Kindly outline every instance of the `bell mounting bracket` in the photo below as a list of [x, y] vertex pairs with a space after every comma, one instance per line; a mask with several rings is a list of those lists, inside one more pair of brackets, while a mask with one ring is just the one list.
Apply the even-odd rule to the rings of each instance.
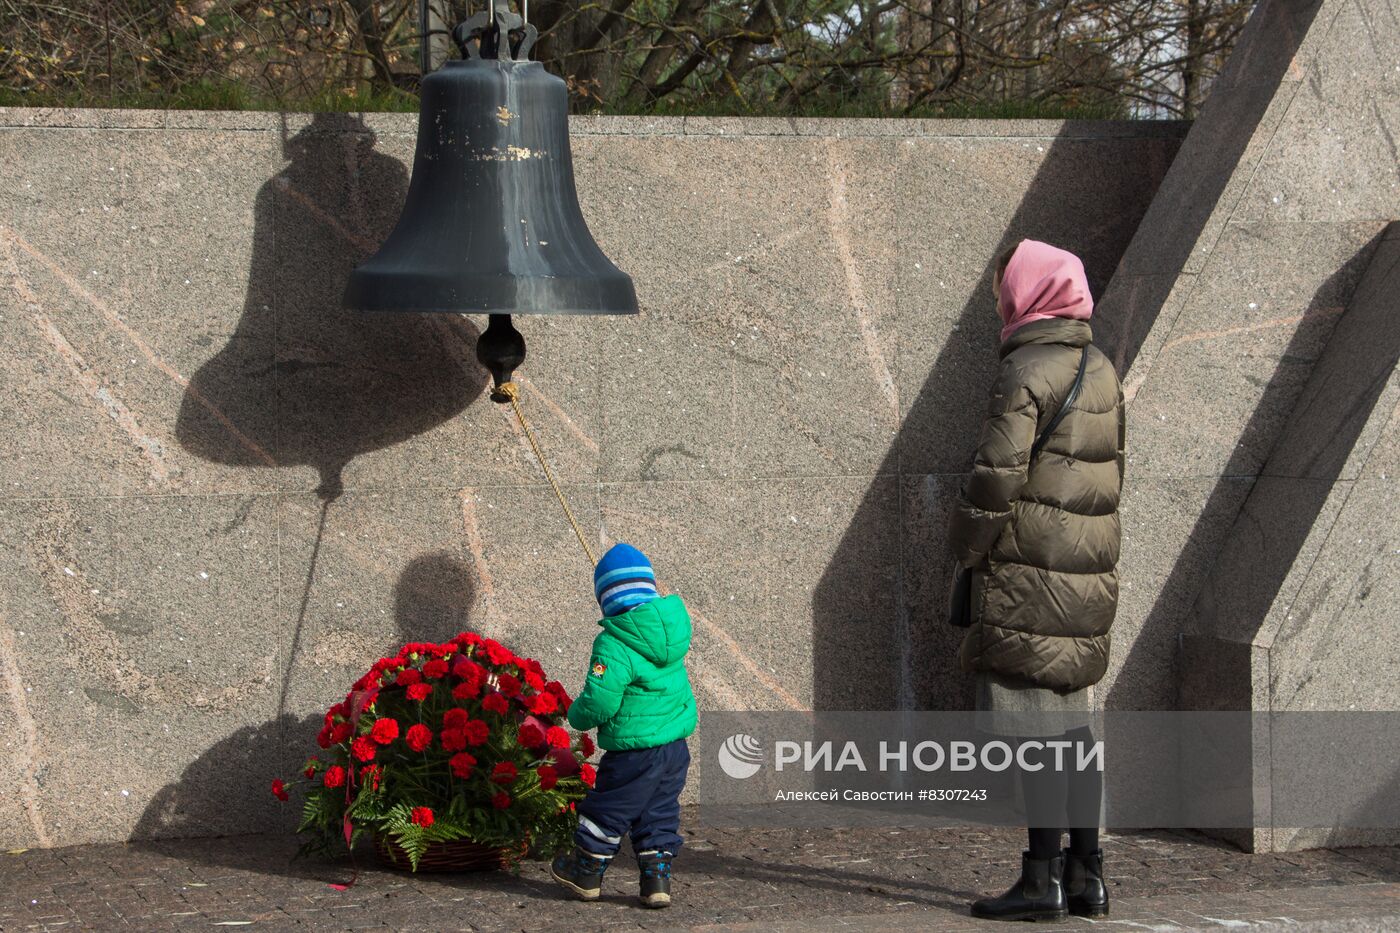
[[469, 59], [489, 59], [513, 61], [526, 61], [538, 38], [538, 31], [525, 17], [510, 10], [506, 0], [487, 0], [491, 5], [488, 9], [472, 16], [454, 28], [452, 36], [463, 57]]

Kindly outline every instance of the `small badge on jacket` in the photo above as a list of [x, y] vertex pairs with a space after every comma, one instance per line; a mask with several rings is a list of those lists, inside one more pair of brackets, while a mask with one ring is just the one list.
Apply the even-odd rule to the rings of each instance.
[[600, 662], [594, 662], [591, 672], [593, 676], [601, 678], [605, 675], [606, 669], [606, 665]]

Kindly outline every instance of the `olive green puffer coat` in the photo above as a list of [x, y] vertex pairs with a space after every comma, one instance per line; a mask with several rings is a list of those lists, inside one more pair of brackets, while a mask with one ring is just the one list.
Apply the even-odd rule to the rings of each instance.
[[[1064, 691], [1086, 687], [1101, 679], [1106, 669], [1110, 631], [1118, 600], [1117, 564], [1120, 548], [1119, 500], [1124, 466], [1124, 419], [1122, 390], [1112, 363], [1091, 344], [1092, 332], [1088, 322], [1056, 319], [1032, 322], [1011, 335], [1001, 347], [1001, 362], [969, 482], [954, 507], [949, 535], [956, 558], [973, 569], [973, 621], [959, 653], [964, 669], [1022, 678], [1036, 685]], [[1030, 453], [1035, 439], [1056, 415], [1075, 379], [1083, 347], [1090, 353], [1079, 397], [1031, 464]]]

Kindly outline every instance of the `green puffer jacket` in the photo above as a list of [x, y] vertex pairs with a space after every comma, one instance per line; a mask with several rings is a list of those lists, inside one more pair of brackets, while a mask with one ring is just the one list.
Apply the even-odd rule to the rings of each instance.
[[672, 595], [649, 601], [626, 612], [599, 620], [603, 630], [595, 638], [585, 686], [568, 711], [569, 723], [580, 732], [597, 728], [600, 748], [614, 751], [656, 747], [693, 734], [697, 719], [696, 705], [684, 661], [691, 642], [692, 626], [688, 612], [680, 596]]
[[[1036, 685], [1064, 691], [1087, 687], [1103, 678], [1109, 652], [1109, 633], [1117, 608], [1120, 531], [1118, 508], [1124, 468], [1124, 418], [1122, 390], [1112, 363], [1092, 345], [1092, 330], [1087, 322], [1056, 319], [1033, 322], [1014, 333], [1001, 347], [1002, 360], [969, 482], [954, 507], [949, 536], [956, 558], [973, 569], [973, 623], [961, 645], [962, 668], [1022, 678]], [[1055, 416], [1072, 387], [1083, 347], [1090, 353], [1079, 397], [1031, 464], [1030, 451], [1037, 436]]]

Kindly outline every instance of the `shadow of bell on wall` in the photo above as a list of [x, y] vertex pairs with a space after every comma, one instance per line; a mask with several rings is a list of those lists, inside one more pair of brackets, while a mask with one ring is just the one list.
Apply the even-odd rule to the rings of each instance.
[[344, 467], [356, 456], [401, 442], [451, 419], [482, 393], [487, 376], [471, 356], [478, 332], [466, 318], [455, 315], [373, 315], [343, 309], [341, 302], [347, 280], [356, 263], [374, 252], [397, 218], [407, 191], [407, 172], [399, 160], [375, 151], [376, 137], [359, 116], [347, 114], [316, 114], [309, 125], [282, 143], [288, 165], [265, 183], [257, 196], [253, 248], [243, 314], [226, 345], [193, 375], [182, 402], [175, 433], [183, 448], [214, 463], [255, 467], [310, 465], [319, 472], [318, 494], [329, 500], [340, 494]]

